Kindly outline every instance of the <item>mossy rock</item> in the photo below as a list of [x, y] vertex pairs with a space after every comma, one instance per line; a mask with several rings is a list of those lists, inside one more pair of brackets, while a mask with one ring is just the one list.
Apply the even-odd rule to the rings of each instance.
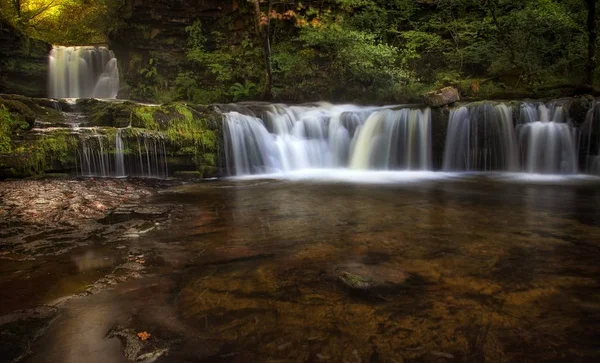
[[60, 110], [69, 106], [67, 106], [60, 102], [45, 98], [33, 98], [20, 95], [6, 94], [0, 94], [0, 104], [5, 104], [13, 114], [20, 115], [20, 118], [33, 125], [33, 122], [37, 119], [44, 122], [55, 123], [60, 123], [65, 121], [65, 117]]
[[4, 106], [10, 113], [18, 115], [32, 127], [35, 121], [36, 117], [36, 113], [31, 110], [28, 106], [23, 103], [19, 101], [7, 99], [0, 99], [0, 105]]

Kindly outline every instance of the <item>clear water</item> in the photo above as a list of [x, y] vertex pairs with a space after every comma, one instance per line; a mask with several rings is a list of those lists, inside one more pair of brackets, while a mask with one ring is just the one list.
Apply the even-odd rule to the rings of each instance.
[[[176, 219], [162, 231], [150, 232], [126, 246], [154, 257], [147, 264], [147, 272], [140, 279], [124, 282], [95, 295], [69, 300], [63, 307], [64, 311], [44, 336], [32, 345], [31, 362], [123, 361], [120, 341], [104, 337], [115, 324], [151, 333], [154, 340], [171, 342], [169, 354], [158, 362], [220, 361], [229, 362], [324, 361], [400, 362], [404, 361], [583, 362], [600, 360], [597, 335], [600, 312], [600, 179], [589, 176], [555, 176], [527, 174], [349, 172], [343, 177], [331, 179], [331, 174], [315, 170], [267, 177], [244, 177], [176, 187], [155, 196], [147, 205], [178, 205], [185, 209], [185, 218]], [[80, 276], [91, 271], [79, 271], [71, 255], [46, 266], [47, 278], [33, 280], [31, 301], [46, 302], [47, 286], [55, 286], [52, 296], [58, 295], [63, 276]], [[349, 290], [338, 277], [346, 270], [383, 280], [397, 281], [401, 275], [408, 278], [392, 288], [375, 288], [366, 293]], [[108, 240], [99, 253], [110, 257], [120, 250]], [[8, 307], [17, 303], [9, 297], [3, 303]], [[0, 286], [7, 293], [15, 287]]]

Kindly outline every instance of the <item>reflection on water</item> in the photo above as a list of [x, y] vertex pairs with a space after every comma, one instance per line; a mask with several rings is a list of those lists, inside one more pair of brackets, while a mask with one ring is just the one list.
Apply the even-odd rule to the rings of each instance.
[[[278, 179], [228, 180], [181, 187], [157, 197], [156, 203], [181, 203], [189, 210], [189, 219], [136, 241], [140, 248], [154, 251], [162, 261], [141, 284], [82, 299], [71, 307], [65, 321], [108, 309], [120, 312], [112, 316], [103, 313], [103, 327], [119, 324], [151, 332], [155, 337], [173, 341], [166, 362], [203, 361], [244, 362], [346, 362], [461, 361], [482, 362], [594, 361], [600, 358], [597, 334], [600, 324], [600, 183], [593, 179], [544, 182], [476, 175], [424, 178], [412, 183], [358, 184], [338, 180], [323, 182], [308, 178], [300, 182]], [[36, 362], [52, 347], [53, 359], [60, 359], [61, 345], [76, 343], [59, 339], [69, 325], [64, 322], [53, 327], [34, 349]], [[86, 354], [112, 356], [103, 349]]]

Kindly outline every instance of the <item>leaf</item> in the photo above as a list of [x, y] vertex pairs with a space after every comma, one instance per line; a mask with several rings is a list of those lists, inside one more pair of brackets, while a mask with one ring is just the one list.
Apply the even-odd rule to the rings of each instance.
[[144, 341], [148, 340], [151, 336], [151, 334], [145, 331], [137, 333], [138, 338], [143, 341]]

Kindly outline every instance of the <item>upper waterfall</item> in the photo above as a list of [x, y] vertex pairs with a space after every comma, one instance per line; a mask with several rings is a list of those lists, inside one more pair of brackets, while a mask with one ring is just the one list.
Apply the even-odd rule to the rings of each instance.
[[119, 73], [114, 53], [105, 47], [83, 46], [72, 47], [56, 46], [51, 50], [49, 58], [49, 98], [116, 98], [119, 88]]

